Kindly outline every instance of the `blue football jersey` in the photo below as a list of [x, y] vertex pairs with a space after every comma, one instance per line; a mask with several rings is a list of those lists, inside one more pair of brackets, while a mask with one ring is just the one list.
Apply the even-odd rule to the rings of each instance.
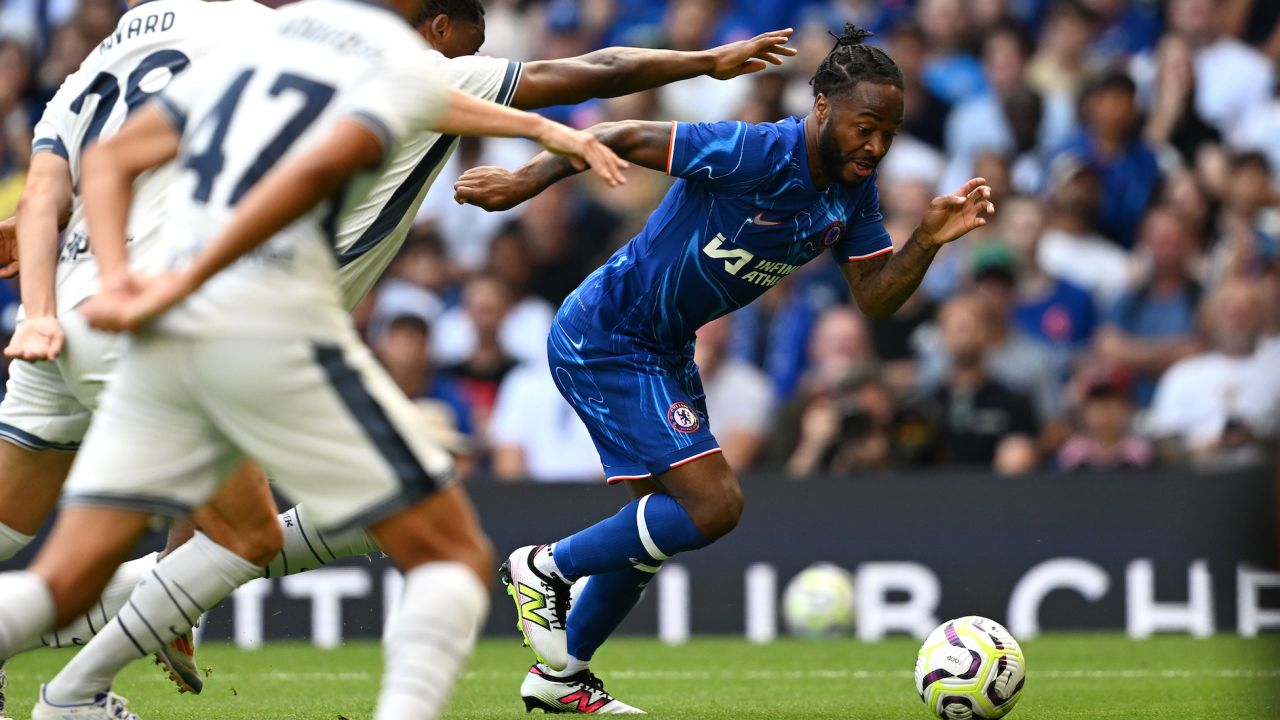
[[746, 305], [801, 266], [828, 250], [841, 263], [866, 259], [893, 251], [879, 207], [875, 173], [860, 185], [833, 184], [821, 192], [814, 187], [808, 167], [803, 119], [793, 118], [774, 123], [723, 122], [706, 124], [673, 123], [667, 173], [679, 178], [641, 231], [567, 298], [560, 317], [582, 331], [604, 334], [616, 343], [634, 343], [662, 354], [687, 350], [697, 327]]

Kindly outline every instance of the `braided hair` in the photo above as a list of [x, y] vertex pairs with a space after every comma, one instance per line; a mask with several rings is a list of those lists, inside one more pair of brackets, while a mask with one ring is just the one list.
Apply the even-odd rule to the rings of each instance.
[[893, 60], [881, 49], [863, 43], [865, 39], [874, 34], [847, 22], [841, 35], [830, 34], [836, 38], [836, 44], [819, 66], [810, 82], [816, 98], [819, 93], [831, 98], [834, 94], [851, 91], [859, 82], [891, 85], [901, 90], [905, 88], [901, 71]]

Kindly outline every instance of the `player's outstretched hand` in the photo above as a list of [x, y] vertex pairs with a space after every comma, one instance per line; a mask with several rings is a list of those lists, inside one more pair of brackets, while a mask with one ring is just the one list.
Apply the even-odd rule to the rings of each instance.
[[148, 278], [131, 277], [128, 281], [105, 289], [78, 307], [91, 326], [100, 330], [115, 332], [138, 332], [157, 317], [183, 300], [192, 292], [192, 284], [183, 273], [166, 273]]
[[762, 34], [750, 39], [724, 45], [709, 50], [714, 60], [714, 69], [708, 74], [719, 80], [726, 80], [764, 70], [769, 64], [782, 65], [784, 57], [790, 57], [797, 54], [797, 49], [785, 46], [794, 31], [790, 28]]
[[543, 129], [539, 134], [538, 140], [549, 152], [567, 156], [576, 170], [584, 170], [590, 165], [608, 186], [615, 187], [625, 183], [623, 172], [630, 165], [590, 133], [572, 129], [556, 122], [547, 121]]
[[508, 210], [529, 199], [537, 190], [520, 181], [518, 173], [503, 168], [482, 166], [467, 170], [454, 184], [455, 200], [460, 204], [470, 204], [491, 212]]
[[956, 240], [976, 228], [984, 226], [995, 213], [995, 205], [990, 201], [991, 189], [984, 178], [975, 178], [970, 180], [956, 192], [933, 199], [920, 224], [920, 230], [928, 235], [930, 239], [939, 244], [943, 244]]
[[54, 362], [60, 354], [64, 341], [63, 331], [57, 317], [28, 317], [18, 324], [10, 341], [4, 352], [5, 358], [20, 359], [32, 362], [47, 361]]
[[18, 272], [18, 251], [16, 231], [16, 216], [0, 221], [0, 280], [15, 276]]

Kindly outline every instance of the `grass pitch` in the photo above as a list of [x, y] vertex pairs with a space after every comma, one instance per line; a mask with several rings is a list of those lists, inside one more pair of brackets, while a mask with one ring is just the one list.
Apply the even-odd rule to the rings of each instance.
[[[931, 716], [913, 691], [912, 671], [917, 644], [906, 638], [865, 645], [844, 640], [812, 643], [788, 641], [757, 647], [735, 639], [701, 639], [681, 647], [665, 647], [652, 640], [619, 638], [601, 650], [595, 665], [612, 693], [658, 717], [716, 720], [732, 718], [928, 720]], [[1057, 634], [1024, 643], [1029, 670], [1026, 691], [1011, 717], [1019, 720], [1091, 718], [1265, 720], [1280, 719], [1280, 635], [1247, 640], [1224, 636], [1203, 640], [1164, 636], [1137, 643], [1114, 634]], [[246, 653], [224, 644], [202, 646], [200, 663], [210, 669], [203, 695], [180, 697], [156, 667], [136, 662], [116, 686], [144, 720], [294, 720], [359, 720], [371, 717], [380, 673], [380, 650], [375, 644], [362, 642], [325, 652], [301, 644], [273, 643], [261, 650]], [[517, 689], [532, 656], [514, 640], [486, 640], [480, 645], [452, 705], [448, 720], [472, 720], [525, 717]], [[70, 655], [61, 651], [37, 651], [10, 662], [9, 716], [26, 719], [39, 682], [54, 673]]]

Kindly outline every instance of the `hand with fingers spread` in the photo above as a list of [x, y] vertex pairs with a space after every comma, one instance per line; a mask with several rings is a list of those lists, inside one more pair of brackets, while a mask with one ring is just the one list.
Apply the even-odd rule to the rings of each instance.
[[18, 324], [10, 341], [4, 352], [4, 356], [11, 359], [20, 359], [32, 362], [54, 362], [60, 354], [64, 341], [63, 331], [57, 317], [46, 316], [44, 317], [28, 317]]
[[979, 227], [985, 226], [995, 212], [995, 205], [990, 201], [991, 189], [983, 178], [973, 178], [954, 193], [933, 199], [920, 224], [920, 231], [932, 242], [939, 245], [951, 242]]
[[491, 212], [506, 210], [513, 208], [536, 194], [536, 188], [527, 183], [521, 182], [519, 173], [502, 168], [494, 167], [477, 167], [467, 170], [455, 183], [455, 200], [460, 204], [470, 204]]
[[547, 121], [542, 131], [538, 133], [537, 139], [547, 150], [555, 154], [567, 156], [576, 170], [585, 170], [589, 165], [609, 187], [615, 187], [625, 183], [625, 178], [622, 173], [630, 165], [595, 137], [589, 133], [573, 129], [551, 121]]
[[19, 270], [18, 259], [18, 250], [16, 228], [16, 216], [0, 221], [0, 280], [15, 276]]
[[709, 50], [714, 60], [715, 66], [713, 71], [708, 74], [719, 80], [726, 80], [764, 70], [769, 64], [782, 65], [784, 57], [790, 57], [797, 54], [797, 49], [785, 46], [794, 31], [789, 28], [762, 34], [750, 39], [732, 43]]

